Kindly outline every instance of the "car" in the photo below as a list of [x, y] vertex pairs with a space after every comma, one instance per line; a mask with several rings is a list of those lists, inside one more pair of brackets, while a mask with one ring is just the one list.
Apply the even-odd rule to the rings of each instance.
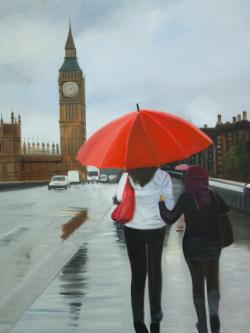
[[101, 176], [100, 174], [99, 181], [101, 183], [107, 183], [108, 181], [108, 176], [106, 174], [102, 174]]
[[117, 176], [115, 175], [109, 175], [108, 178], [108, 182], [111, 183], [116, 183], [116, 180]]
[[67, 176], [63, 175], [56, 175], [52, 177], [51, 180], [48, 185], [48, 190], [53, 189], [67, 189], [69, 185], [68, 186], [68, 181]]

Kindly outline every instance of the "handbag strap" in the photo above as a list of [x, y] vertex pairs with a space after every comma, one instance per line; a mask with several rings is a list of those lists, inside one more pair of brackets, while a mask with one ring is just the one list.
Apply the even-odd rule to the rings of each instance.
[[131, 181], [129, 175], [127, 175], [127, 176], [123, 190], [123, 194], [127, 186], [128, 187], [129, 187], [133, 189], [134, 192], [134, 188], [132, 184], [131, 185]]

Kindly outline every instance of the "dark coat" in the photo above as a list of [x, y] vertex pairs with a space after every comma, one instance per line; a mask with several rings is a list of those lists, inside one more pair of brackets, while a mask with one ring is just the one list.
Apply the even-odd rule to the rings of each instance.
[[173, 210], [169, 211], [166, 207], [164, 201], [159, 202], [160, 213], [162, 218], [166, 223], [171, 224], [177, 221], [182, 214], [184, 215], [186, 227], [183, 239], [183, 252], [186, 260], [204, 260], [213, 259], [220, 256], [221, 250], [221, 238], [217, 218], [218, 213], [223, 214], [227, 212], [228, 208], [223, 199], [217, 194], [210, 191], [211, 199], [209, 204], [199, 209], [197, 209], [196, 203], [192, 195], [188, 193], [183, 193], [179, 198]]

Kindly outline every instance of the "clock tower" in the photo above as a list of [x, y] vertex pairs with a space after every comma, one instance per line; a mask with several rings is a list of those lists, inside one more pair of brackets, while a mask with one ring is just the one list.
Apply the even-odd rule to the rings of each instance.
[[64, 61], [59, 71], [59, 87], [60, 109], [60, 137], [61, 151], [63, 162], [67, 171], [70, 170], [79, 170], [82, 178], [84, 178], [85, 170], [76, 159], [76, 155], [80, 147], [86, 138], [86, 121], [85, 98], [85, 82], [83, 73], [77, 61], [76, 50], [71, 29], [71, 25], [69, 22], [69, 30], [65, 48], [65, 56]]

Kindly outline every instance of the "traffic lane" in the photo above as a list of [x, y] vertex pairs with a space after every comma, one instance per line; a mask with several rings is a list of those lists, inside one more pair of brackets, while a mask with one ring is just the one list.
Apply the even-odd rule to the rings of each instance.
[[[6, 195], [6, 199], [1, 201], [1, 210], [0, 237], [1, 255], [0, 260], [5, 260], [9, 253], [13, 258], [14, 252], [18, 257], [19, 251], [17, 248], [28, 245], [36, 246], [41, 239], [51, 238], [57, 240], [60, 233], [60, 229], [61, 225], [86, 206], [90, 208], [90, 218], [91, 216], [91, 207], [101, 205], [102, 197], [102, 191], [100, 186], [98, 190], [98, 201], [96, 192], [93, 187], [83, 186], [74, 188], [69, 191], [54, 191], [48, 192], [46, 187], [22, 191], [11, 192], [11, 196]], [[30, 210], [30, 202], [32, 207]], [[105, 191], [105, 196], [108, 194]], [[31, 202], [30, 198], [34, 200]]]
[[[0, 235], [1, 259], [6, 261], [6, 257], [10, 256], [14, 257], [14, 252], [18, 256], [19, 252], [18, 248], [25, 246], [30, 246], [34, 248], [39, 239], [46, 238], [48, 234], [58, 233], [58, 227], [70, 217], [75, 214], [76, 210], [74, 207], [69, 207], [70, 203], [76, 202], [80, 199], [73, 192], [61, 191], [48, 192], [47, 187], [41, 187], [41, 188], [9, 192], [5, 193], [5, 200], [1, 200], [1, 212]], [[80, 209], [84, 207], [79, 203], [77, 208]]]
[[[0, 243], [2, 240], [2, 248], [7, 247], [12, 243], [17, 241], [16, 238], [26, 231], [31, 229], [37, 232], [55, 222], [55, 218], [64, 222], [80, 210], [92, 204], [91, 202], [98, 204], [96, 193], [92, 184], [92, 187], [86, 186], [75, 186], [68, 190], [54, 190], [48, 191], [46, 187], [42, 187], [1, 193], [0, 208]], [[102, 199], [102, 191], [100, 185], [98, 189], [100, 197]]]
[[[129, 268], [125, 251], [125, 245], [120, 233], [110, 219], [109, 214], [106, 214], [103, 220], [99, 223], [98, 227], [86, 243], [84, 241], [79, 250], [58, 275], [44, 292], [33, 304], [18, 323], [12, 332], [27, 332], [27, 327], [33, 332], [76, 332], [80, 331], [89, 332], [114, 332], [123, 331], [120, 329], [121, 321], [127, 327], [126, 332], [129, 332], [130, 322], [130, 302], [128, 297], [129, 283]], [[124, 289], [124, 281], [126, 285]]]
[[[75, 187], [67, 191], [48, 191], [46, 187], [17, 192], [15, 194], [12, 190], [13, 199], [12, 203], [7, 195], [3, 205], [5, 209], [1, 211], [12, 223], [12, 230], [16, 230], [12, 234], [8, 229], [7, 233], [1, 235], [3, 239], [1, 248], [0, 265], [6, 268], [0, 272], [0, 291], [1, 295], [0, 306], [0, 331], [4, 332], [5, 326], [10, 327], [23, 312], [46, 286], [62, 267], [77, 250], [83, 239], [87, 239], [107, 210], [106, 206], [102, 204], [109, 197], [109, 210], [111, 206], [111, 200], [113, 193], [112, 187], [102, 189], [103, 186], [99, 185], [95, 190], [95, 186], [81, 186]], [[64, 242], [60, 239], [61, 229], [61, 225], [73, 216], [75, 212], [87, 207], [89, 212], [89, 216], [86, 222], [86, 226], [71, 236], [68, 240]], [[19, 227], [15, 220], [17, 214], [12, 209], [18, 201], [20, 206]], [[33, 210], [31, 214], [27, 204], [30, 200], [30, 197], [37, 198], [33, 205]], [[9, 241], [5, 242], [4, 238], [9, 237]], [[25, 232], [18, 232], [25, 227]], [[1, 222], [2, 228], [6, 230], [5, 226]]]

